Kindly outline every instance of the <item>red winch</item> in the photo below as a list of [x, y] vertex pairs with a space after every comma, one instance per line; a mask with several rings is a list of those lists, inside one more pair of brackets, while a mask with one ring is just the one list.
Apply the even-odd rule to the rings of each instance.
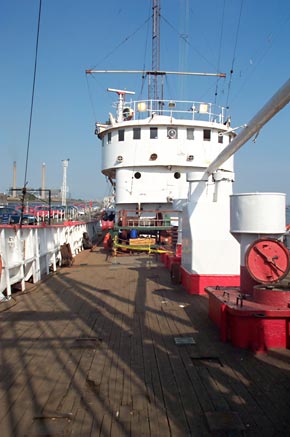
[[279, 240], [267, 237], [258, 239], [251, 243], [245, 254], [245, 267], [241, 273], [241, 286], [237, 288], [208, 287], [206, 290], [209, 296], [209, 316], [219, 327], [222, 341], [230, 341], [235, 347], [248, 348], [256, 352], [265, 352], [270, 348], [290, 348], [290, 282], [288, 283], [286, 278], [290, 268], [290, 261], [289, 252], [285, 245]]

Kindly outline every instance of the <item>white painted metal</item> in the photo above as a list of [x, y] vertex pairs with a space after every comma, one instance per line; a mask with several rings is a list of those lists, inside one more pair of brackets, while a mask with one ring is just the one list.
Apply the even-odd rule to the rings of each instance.
[[265, 234], [277, 234], [281, 235], [285, 232], [286, 222], [285, 214], [286, 200], [286, 195], [282, 193], [241, 193], [239, 194], [234, 194], [230, 196], [230, 207], [231, 223], [230, 227], [231, 233], [235, 234], [248, 233], [260, 235]]
[[285, 234], [286, 222], [286, 216], [285, 212], [286, 204], [286, 195], [283, 193], [243, 193], [239, 194], [235, 194], [230, 197], [230, 227], [232, 235], [236, 238], [240, 245], [240, 263], [242, 268], [245, 267], [245, 255], [250, 245], [256, 240], [263, 237], [278, 238]]
[[197, 76], [201, 76], [218, 77], [225, 78], [227, 74], [223, 73], [217, 73], [195, 72], [191, 72], [169, 71], [158, 71], [136, 70], [100, 70], [88, 69], [90, 70], [86, 70], [86, 74], [94, 74], [101, 73], [99, 74], [110, 73], [114, 73], [118, 74], [122, 73], [131, 74], [140, 74], [145, 75], [143, 74], [152, 75], [182, 75]]
[[[187, 118], [174, 118], [179, 112], [178, 102], [174, 102], [174, 108], [170, 109], [172, 115], [151, 114], [153, 116], [138, 120], [135, 112], [132, 120], [110, 125], [103, 129], [99, 136], [102, 140], [102, 172], [116, 182], [116, 207], [124, 205], [140, 203], [143, 208], [151, 209], [163, 207], [168, 208], [168, 203], [184, 201], [188, 196], [188, 183], [186, 179], [186, 174], [196, 168], [205, 168], [229, 142], [228, 126], [212, 119], [222, 120], [222, 109], [219, 114], [211, 115], [212, 121], [200, 119], [204, 114], [208, 117], [210, 113], [202, 114], [189, 110], [184, 114]], [[232, 160], [222, 166], [227, 171], [232, 171]], [[135, 128], [140, 128], [140, 138], [135, 140], [133, 136]], [[204, 130], [210, 130], [211, 134], [210, 140], [204, 140]], [[150, 131], [152, 127], [157, 129], [157, 138], [151, 138]], [[199, 108], [201, 103], [196, 104], [187, 102], [187, 108]], [[124, 139], [120, 141], [119, 130], [123, 131]], [[137, 102], [131, 103], [131, 107], [137, 108]], [[208, 111], [214, 109], [209, 105], [205, 105]], [[192, 139], [188, 134], [188, 130], [193, 131]], [[219, 141], [223, 134], [223, 142]]]
[[[120, 168], [116, 173], [116, 203], [118, 204], [141, 203], [144, 207], [144, 204], [171, 204], [174, 199], [186, 199], [188, 194], [188, 185], [186, 181], [186, 174], [182, 167], [174, 167], [173, 169], [165, 171], [161, 166], [152, 168], [138, 166], [130, 169]], [[180, 172], [180, 177], [177, 181], [174, 176], [176, 172]], [[141, 179], [136, 179], [135, 176], [138, 171], [141, 175]], [[162, 186], [160, 184], [162, 180]]]
[[0, 301], [5, 289], [8, 300], [11, 296], [11, 286], [20, 282], [22, 291], [25, 289], [25, 281], [32, 277], [33, 283], [39, 282], [42, 276], [49, 273], [52, 268], [54, 272], [57, 268], [57, 264], [61, 265], [61, 245], [69, 243], [74, 256], [82, 250], [82, 241], [83, 233], [87, 231], [91, 238], [97, 234], [97, 225], [95, 222], [89, 223], [82, 223], [78, 222], [71, 225], [42, 226], [36, 227], [25, 226], [20, 229], [10, 226], [0, 226], [0, 254], [3, 264], [3, 268], [0, 280]]
[[189, 201], [183, 212], [182, 221], [182, 265], [189, 273], [201, 276], [206, 275], [212, 276], [215, 275], [238, 275], [240, 263], [239, 254], [239, 245], [229, 231], [230, 227], [230, 211], [229, 196], [232, 194], [233, 174], [224, 172], [224, 177], [215, 183], [210, 176], [205, 180], [203, 170], [198, 178], [198, 171], [191, 175], [194, 180], [190, 180], [190, 188]]
[[63, 165], [63, 174], [62, 191], [61, 189], [62, 195], [62, 205], [64, 206], [66, 205], [67, 189], [67, 171], [69, 160], [70, 159], [66, 159], [62, 161]]
[[[232, 193], [232, 184], [233, 174], [225, 172], [223, 177], [224, 163], [229, 162], [234, 153], [282, 108], [290, 101], [290, 79], [272, 98], [250, 122], [244, 130], [218, 154], [204, 171], [200, 170], [200, 175], [196, 172], [192, 172], [188, 178], [191, 186], [188, 207], [184, 209], [183, 220], [183, 253], [182, 264], [189, 272], [201, 275], [212, 274], [227, 275], [231, 273], [239, 274], [240, 262], [239, 248], [236, 241], [230, 235], [230, 197]], [[276, 232], [281, 235], [285, 230], [285, 198], [283, 194], [276, 196], [269, 194], [264, 195], [272, 200], [272, 207], [266, 206], [263, 196], [249, 195], [247, 201], [251, 206], [251, 213], [248, 214], [250, 208], [241, 214], [240, 210], [236, 209], [237, 205], [232, 206], [233, 221], [232, 230], [240, 232], [246, 229], [253, 236], [264, 232], [272, 235]], [[250, 240], [247, 233], [240, 233], [239, 238], [242, 243], [241, 255], [243, 263], [244, 252], [248, 246]], [[276, 209], [274, 214], [269, 217], [270, 209]], [[255, 199], [260, 203], [255, 205]], [[218, 253], [218, 259], [214, 256]], [[227, 177], [229, 184], [226, 183]]]

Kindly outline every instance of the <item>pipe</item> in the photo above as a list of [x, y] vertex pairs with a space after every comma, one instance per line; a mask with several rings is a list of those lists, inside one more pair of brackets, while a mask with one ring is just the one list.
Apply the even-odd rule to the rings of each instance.
[[286, 82], [263, 107], [251, 120], [247, 125], [242, 131], [217, 157], [209, 166], [206, 171], [209, 175], [213, 173], [227, 160], [249, 140], [255, 133], [259, 132], [264, 125], [278, 112], [285, 106], [289, 103], [290, 99], [290, 78]]

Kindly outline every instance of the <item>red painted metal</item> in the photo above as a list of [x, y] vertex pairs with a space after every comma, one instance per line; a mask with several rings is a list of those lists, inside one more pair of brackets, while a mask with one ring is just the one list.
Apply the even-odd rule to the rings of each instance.
[[246, 266], [240, 266], [240, 289], [241, 293], [246, 294], [252, 294], [253, 292], [254, 287], [260, 283], [253, 279], [253, 278], [250, 274]]
[[290, 309], [290, 289], [276, 288], [268, 289], [263, 286], [255, 286], [253, 292], [253, 299], [256, 303], [260, 303], [266, 305], [279, 308], [285, 308]]
[[257, 353], [265, 352], [271, 348], [290, 348], [290, 308], [286, 307], [266, 305], [259, 302], [255, 302], [251, 296], [245, 300], [241, 299], [240, 290], [234, 289], [229, 289], [225, 290], [208, 287], [206, 290], [209, 296], [209, 316], [219, 328], [222, 342], [229, 341], [235, 346], [241, 348], [250, 349]]
[[179, 242], [176, 246], [176, 256], [181, 258], [182, 254], [182, 246]]
[[206, 294], [205, 288], [210, 286], [214, 287], [218, 286], [225, 287], [231, 286], [232, 287], [238, 287], [240, 284], [240, 275], [204, 275], [194, 274], [189, 272], [181, 265], [181, 282], [183, 286], [188, 294], [195, 294], [202, 295]]
[[248, 249], [245, 256], [246, 266], [253, 279], [259, 283], [266, 284], [274, 283], [286, 277], [289, 271], [289, 251], [280, 241], [269, 238], [263, 238], [253, 242]]

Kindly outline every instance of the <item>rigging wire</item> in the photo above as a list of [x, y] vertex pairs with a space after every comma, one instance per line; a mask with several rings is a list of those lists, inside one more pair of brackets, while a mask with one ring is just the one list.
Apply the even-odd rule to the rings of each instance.
[[39, 35], [40, 33], [41, 12], [42, 4], [42, 0], [39, 0], [38, 22], [37, 27], [36, 45], [35, 50], [34, 72], [33, 77], [32, 93], [30, 109], [29, 123], [27, 143], [26, 156], [25, 166], [24, 179], [23, 189], [22, 194], [23, 194], [22, 201], [22, 209], [21, 207], [22, 214], [23, 218], [24, 204], [25, 197], [26, 191], [26, 186], [28, 182], [27, 179], [28, 167], [29, 155], [30, 143], [32, 123], [33, 113], [34, 102], [35, 90], [36, 78], [38, 58]]
[[94, 123], [96, 120], [96, 113], [93, 101], [92, 92], [90, 88], [89, 82], [88, 80], [88, 76], [86, 73], [85, 77], [86, 75], [86, 81], [88, 93], [90, 103], [94, 118]]
[[236, 60], [236, 53], [238, 40], [240, 27], [242, 12], [244, 0], [241, 0], [240, 10], [239, 15], [238, 21], [236, 34], [235, 41], [234, 49], [231, 67], [229, 80], [225, 108], [226, 106], [226, 110], [229, 110], [229, 101], [231, 89], [231, 86], [233, 77], [235, 60]]
[[[147, 19], [133, 32], [127, 36], [117, 45], [94, 65], [91, 69], [94, 69], [104, 61], [112, 56], [120, 47], [126, 43], [133, 37], [147, 24], [147, 31], [146, 44], [144, 57], [143, 68], [144, 73], [142, 77], [141, 87], [140, 94], [144, 93], [143, 92], [144, 85], [146, 76], [145, 73], [146, 72], [145, 65], [145, 59], [147, 50], [147, 46], [149, 29], [149, 24], [151, 19], [151, 15], [149, 15]], [[95, 115], [95, 111], [91, 94], [89, 90], [89, 97], [93, 110], [94, 115]], [[87, 83], [88, 89], [89, 89], [88, 79]]]
[[179, 36], [179, 38], [183, 39], [185, 43], [186, 44], [191, 48], [203, 59], [210, 65], [213, 67], [215, 67], [211, 61], [207, 58], [197, 49], [189, 42], [187, 36], [183, 34], [180, 33], [165, 17], [161, 14], [160, 16], [163, 21]]
[[[249, 66], [245, 69], [247, 76], [243, 81], [241, 85], [235, 94], [232, 100], [237, 98], [237, 97], [246, 84], [254, 73], [258, 67], [266, 57], [268, 53], [273, 47], [274, 43], [277, 39], [279, 33], [274, 34], [271, 32], [267, 34], [268, 46], [264, 49], [259, 49], [253, 57], [252, 57], [250, 64], [251, 64], [251, 71], [249, 71]], [[290, 21], [290, 14], [286, 15], [288, 16], [283, 15], [283, 19], [278, 23], [276, 23], [277, 28], [280, 31], [286, 27]], [[254, 63], [252, 60], [256, 58]]]
[[96, 63], [91, 69], [94, 69], [99, 65], [105, 60], [107, 59], [113, 54], [123, 45], [139, 32], [151, 18], [152, 17], [148, 17], [142, 25], [140, 26], [133, 32], [126, 37], [105, 56]]

